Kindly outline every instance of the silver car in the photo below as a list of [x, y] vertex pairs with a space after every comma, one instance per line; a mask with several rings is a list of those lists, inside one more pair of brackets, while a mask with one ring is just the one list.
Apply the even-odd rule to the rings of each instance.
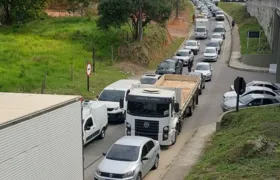
[[[250, 87], [246, 87], [246, 89], [244, 93], [245, 94], [240, 95], [240, 98], [248, 94], [266, 94], [274, 96], [279, 96], [278, 92], [276, 92], [269, 88], [265, 87], [253, 86], [248, 86]], [[223, 101], [226, 101], [230, 99], [234, 99], [238, 96], [237, 95], [235, 91], [230, 91], [226, 93], [225, 93], [223, 97]]]
[[[275, 91], [275, 90], [279, 91], [280, 89], [280, 87], [276, 84], [271, 82], [265, 81], [259, 81], [255, 80], [253, 81], [252, 81], [246, 84], [247, 88], [249, 86], [255, 86], [266, 87], [271, 89]], [[231, 85], [231, 90], [234, 90], [234, 85]]]
[[206, 62], [198, 62], [194, 70], [194, 72], [198, 72], [203, 74], [205, 80], [207, 81], [211, 81], [212, 76], [212, 72], [213, 70], [211, 64]]
[[[273, 104], [279, 104], [280, 102], [280, 97], [278, 96], [273, 96], [265, 94], [249, 94], [244, 96], [239, 99], [239, 107], [242, 108], [254, 106], [259, 106]], [[231, 99], [224, 102], [223, 101], [222, 108], [224, 112], [237, 108], [236, 107], [236, 99]]]
[[160, 146], [158, 142], [150, 138], [138, 136], [123, 136], [113, 144], [107, 153], [103, 153], [104, 158], [99, 165], [94, 175], [94, 180], [114, 180], [118, 179], [123, 180], [140, 180], [152, 169], [157, 169], [159, 164], [160, 152]]

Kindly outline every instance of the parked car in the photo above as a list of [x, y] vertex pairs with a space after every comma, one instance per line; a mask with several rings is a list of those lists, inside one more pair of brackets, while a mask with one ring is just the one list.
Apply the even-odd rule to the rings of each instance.
[[[252, 86], [248, 86], [245, 91], [241, 96], [240, 94], [240, 98], [248, 94], [266, 94], [274, 96], [279, 96], [279, 94], [271, 89], [266, 87]], [[223, 97], [223, 101], [230, 100], [228, 99], [236, 98], [237, 96], [236, 92], [234, 91], [228, 91], [230, 92], [226, 92]]]
[[[239, 107], [242, 108], [254, 106], [259, 106], [273, 104], [279, 104], [280, 102], [280, 97], [278, 96], [273, 96], [266, 94], [248, 94], [244, 96], [242, 96], [239, 100]], [[223, 112], [228, 111], [236, 108], [236, 98], [228, 100], [224, 102], [223, 102], [222, 106]]]
[[220, 33], [214, 33], [211, 38], [211, 41], [218, 41], [220, 44], [221, 46], [223, 42], [223, 35]]
[[219, 42], [217, 41], [213, 41], [213, 40], [209, 42], [206, 46], [207, 47], [215, 47], [219, 55], [221, 52], [221, 46]]
[[203, 61], [214, 61], [216, 62], [218, 58], [218, 53], [215, 47], [206, 47], [206, 48], [203, 55]]
[[103, 153], [104, 157], [100, 164], [98, 166], [96, 171], [94, 175], [94, 180], [103, 180], [108, 179], [112, 180], [115, 179], [136, 180], [140, 180], [144, 178], [148, 173], [151, 169], [157, 169], [159, 164], [160, 154], [160, 146], [158, 142], [150, 138], [139, 136], [123, 136], [112, 145], [107, 153]]
[[[271, 89], [275, 91], [276, 91], [280, 90], [280, 87], [274, 83], [273, 83], [266, 81], [259, 81], [256, 80], [252, 81], [246, 84], [247, 88], [249, 86], [255, 86], [266, 87]], [[231, 85], [231, 90], [234, 90], [234, 85]]]
[[198, 72], [203, 74], [205, 80], [207, 80], [211, 81], [213, 68], [212, 67], [210, 63], [204, 62], [199, 62], [198, 64], [197, 62], [196, 68], [195, 66], [194, 72]]
[[177, 50], [179, 51], [175, 54], [174, 58], [180, 60], [183, 64], [183, 66], [187, 66], [189, 62], [193, 63], [194, 59], [194, 55], [191, 49], [180, 49], [182, 50]]
[[140, 80], [141, 84], [150, 84], [152, 85], [157, 82], [158, 79], [160, 79], [161, 75], [155, 74], [146, 74], [142, 76]]
[[202, 89], [205, 89], [206, 80], [203, 74], [203, 73], [200, 72], [196, 72], [192, 71], [193, 72], [189, 72], [188, 75], [199, 76], [201, 77], [201, 81], [199, 89], [199, 94], [202, 94]]
[[167, 59], [165, 60], [161, 63], [160, 64], [157, 69], [155, 73], [160, 75], [167, 74], [182, 74], [183, 70], [183, 65], [180, 60], [174, 59]]
[[213, 33], [218, 33], [222, 34], [224, 40], [225, 38], [225, 33], [226, 31], [224, 27], [222, 26], [216, 26], [214, 30], [213, 29]]
[[191, 49], [194, 53], [194, 55], [197, 55], [199, 50], [200, 50], [200, 42], [195, 40], [188, 40], [185, 44], [184, 48], [187, 49]]

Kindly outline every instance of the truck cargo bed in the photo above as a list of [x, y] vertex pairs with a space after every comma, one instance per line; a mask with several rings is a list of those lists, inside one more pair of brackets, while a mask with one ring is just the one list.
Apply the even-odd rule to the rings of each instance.
[[157, 86], [166, 87], [180, 89], [181, 93], [181, 102], [179, 102], [182, 109], [186, 105], [193, 96], [197, 89], [200, 82], [200, 78], [198, 76], [182, 75], [165, 74], [154, 84]]

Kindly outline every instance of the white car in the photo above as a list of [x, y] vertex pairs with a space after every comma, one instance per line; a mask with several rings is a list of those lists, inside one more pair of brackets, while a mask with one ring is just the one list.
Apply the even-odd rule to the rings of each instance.
[[211, 41], [219, 41], [220, 45], [222, 45], [223, 41], [223, 35], [220, 33], [214, 33], [211, 38]]
[[[254, 86], [247, 86], [245, 92], [241, 95], [239, 96], [242, 97], [249, 94], [266, 94], [274, 96], [279, 96], [279, 94], [271, 89], [266, 87]], [[223, 101], [228, 101], [226, 100], [232, 99], [237, 97], [237, 93], [234, 91], [228, 91], [230, 92], [226, 92], [223, 97]]]
[[[254, 81], [256, 80], [252, 81], [246, 84], [247, 88], [249, 86], [255, 86], [266, 87], [271, 89], [275, 91], [275, 90], [279, 91], [280, 89], [280, 87], [274, 83], [273, 83], [266, 81]], [[234, 85], [231, 85], [231, 90], [234, 91]]]
[[216, 62], [218, 58], [218, 53], [216, 48], [214, 47], [206, 47], [206, 48], [203, 55], [203, 61], [214, 61]]
[[191, 49], [180, 49], [182, 50], [177, 50], [179, 51], [175, 54], [174, 58], [179, 60], [184, 64], [182, 65], [187, 66], [189, 62], [193, 62], [194, 60], [194, 54]]
[[143, 179], [146, 174], [152, 169], [157, 169], [159, 164], [160, 152], [160, 146], [158, 142], [150, 138], [139, 136], [123, 136], [113, 144], [107, 153], [103, 153], [104, 157], [100, 164], [98, 166], [94, 175], [94, 180], [114, 180], [118, 179], [127, 180], [139, 180]]
[[194, 72], [198, 72], [203, 74], [205, 80], [207, 80], [211, 81], [212, 76], [212, 72], [213, 70], [211, 64], [206, 62], [199, 62], [198, 64], [197, 62], [196, 68], [195, 66]]
[[194, 55], [197, 55], [199, 50], [200, 50], [200, 42], [195, 40], [189, 40], [185, 43], [184, 48], [185, 49], [191, 49], [193, 51]]

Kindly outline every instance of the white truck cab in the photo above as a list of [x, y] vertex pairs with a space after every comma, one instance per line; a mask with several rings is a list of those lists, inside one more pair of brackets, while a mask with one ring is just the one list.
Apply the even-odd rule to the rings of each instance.
[[106, 104], [101, 102], [95, 101], [83, 101], [82, 104], [82, 111], [83, 137], [83, 141], [84, 145], [85, 145], [94, 139], [98, 137], [102, 140], [105, 136], [105, 134], [107, 127], [108, 121]]
[[[141, 84], [139, 80], [136, 80], [124, 79], [115, 82], [104, 88], [103, 90], [98, 97], [98, 101], [101, 101], [105, 103], [107, 107], [108, 119], [109, 122], [123, 122], [125, 121], [126, 113], [126, 105], [127, 107], [126, 98], [127, 94], [130, 92], [133, 87], [133, 86], [137, 86]], [[124, 98], [124, 107], [120, 109], [119, 103], [120, 99]]]

